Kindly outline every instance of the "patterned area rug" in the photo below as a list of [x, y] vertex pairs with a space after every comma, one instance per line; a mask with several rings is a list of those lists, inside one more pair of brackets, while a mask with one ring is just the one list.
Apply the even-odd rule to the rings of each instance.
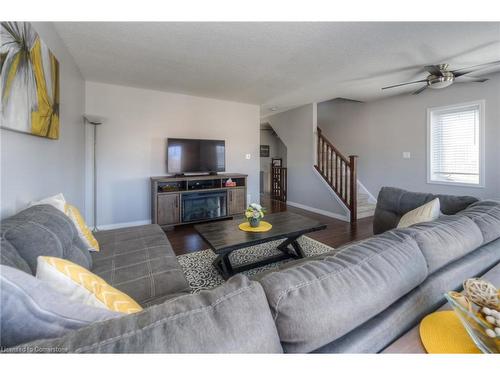
[[[224, 283], [224, 280], [212, 264], [213, 261], [217, 256], [212, 250], [208, 249], [197, 252], [178, 256], [177, 258], [192, 289], [192, 293], [199, 293], [201, 290], [212, 289]], [[230, 256], [231, 263], [235, 265], [253, 262], [282, 253], [275, 248], [284, 240], [279, 240], [234, 251]], [[298, 241], [307, 257], [321, 254], [333, 250], [333, 248], [303, 235]], [[264, 271], [277, 268], [281, 265], [294, 259], [290, 259], [274, 263], [261, 267], [242, 272], [244, 274], [250, 277]]]

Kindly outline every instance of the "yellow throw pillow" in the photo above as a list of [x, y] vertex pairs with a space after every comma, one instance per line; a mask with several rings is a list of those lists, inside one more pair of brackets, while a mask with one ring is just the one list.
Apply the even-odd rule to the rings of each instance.
[[408, 227], [412, 225], [424, 222], [432, 221], [438, 218], [440, 214], [440, 203], [439, 198], [435, 198], [435, 199], [413, 210], [406, 213], [400, 220], [397, 227], [402, 228]]
[[68, 297], [69, 299], [93, 306], [107, 309], [113, 311], [130, 314], [141, 311], [141, 306], [129, 296], [106, 283], [103, 279], [94, 274], [88, 270], [70, 261], [55, 257], [39, 256], [37, 259], [37, 266], [36, 277], [46, 282], [54, 289]]
[[76, 227], [78, 232], [79, 236], [82, 240], [87, 246], [89, 251], [98, 251], [100, 250], [98, 241], [97, 241], [92, 232], [88, 227], [79, 211], [76, 207], [66, 203], [65, 208], [65, 212], [68, 217], [72, 220]]

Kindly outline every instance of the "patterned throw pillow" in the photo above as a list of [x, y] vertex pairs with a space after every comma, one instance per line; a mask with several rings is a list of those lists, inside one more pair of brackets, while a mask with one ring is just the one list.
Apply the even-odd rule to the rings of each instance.
[[0, 347], [7, 348], [35, 340], [52, 338], [64, 335], [69, 332], [89, 325], [94, 322], [122, 317], [123, 314], [105, 309], [95, 307], [72, 301], [51, 287], [46, 283], [23, 271], [0, 264]]
[[435, 198], [435, 199], [419, 207], [418, 207], [402, 216], [398, 224], [397, 228], [405, 228], [415, 224], [432, 221], [436, 220], [440, 215], [440, 203], [439, 198]]
[[38, 256], [37, 270], [36, 277], [46, 282], [52, 287], [67, 297], [71, 300], [92, 306], [104, 308], [112, 311], [130, 314], [141, 311], [141, 306], [129, 296], [108, 284], [101, 278], [84, 268], [72, 262], [60, 258], [43, 256]]
[[100, 250], [98, 241], [97, 241], [89, 227], [86, 224], [81, 214], [78, 209], [74, 206], [67, 203], [65, 205], [65, 212], [68, 217], [72, 220], [76, 227], [78, 232], [79, 236], [82, 240], [87, 246], [89, 251], [98, 251]]

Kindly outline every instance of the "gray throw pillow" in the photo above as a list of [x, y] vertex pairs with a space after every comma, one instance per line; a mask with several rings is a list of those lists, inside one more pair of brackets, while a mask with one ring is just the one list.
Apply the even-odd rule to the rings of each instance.
[[4, 265], [0, 265], [0, 346], [6, 348], [39, 339], [58, 337], [72, 330], [86, 326], [93, 322], [121, 317], [123, 314], [74, 302], [52, 289], [44, 282], [27, 273]]
[[8, 241], [29, 266], [33, 275], [37, 274], [36, 273], [37, 260], [38, 256], [52, 256], [69, 260], [88, 269], [92, 269], [92, 259], [87, 247], [79, 237], [76, 227], [69, 217], [51, 205], [35, 205], [24, 210], [11, 217], [2, 220], [0, 229], [1, 237]]

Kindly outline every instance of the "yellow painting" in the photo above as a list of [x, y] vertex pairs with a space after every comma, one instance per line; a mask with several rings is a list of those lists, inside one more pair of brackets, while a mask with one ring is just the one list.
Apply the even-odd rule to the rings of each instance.
[[0, 64], [1, 102], [0, 113], [1, 127], [7, 129], [53, 139], [59, 139], [59, 63], [29, 22], [0, 22]]

